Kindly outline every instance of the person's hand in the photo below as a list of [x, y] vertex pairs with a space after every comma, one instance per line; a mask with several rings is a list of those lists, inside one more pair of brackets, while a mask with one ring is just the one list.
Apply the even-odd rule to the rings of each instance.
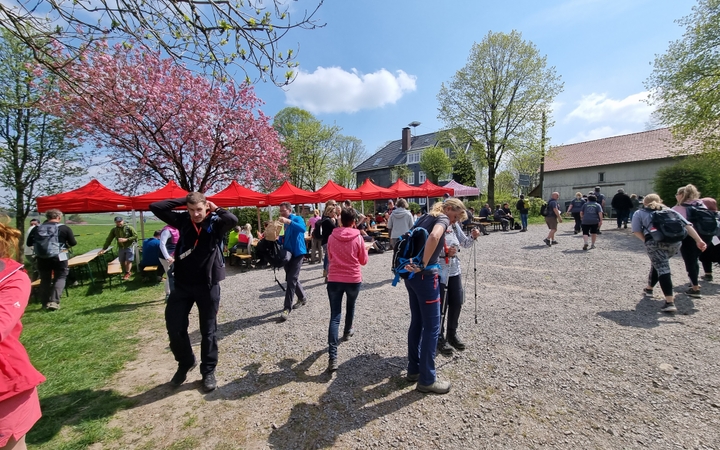
[[474, 240], [475, 239], [480, 236], [480, 232], [478, 228], [473, 228], [473, 230], [471, 232], [471, 236]]
[[214, 211], [219, 208], [217, 206], [214, 202], [210, 201], [207, 201], [207, 205], [209, 210], [209, 212], [216, 212]]
[[452, 246], [448, 248], [447, 256], [450, 257], [454, 257], [457, 253], [457, 248], [453, 246]]
[[562, 217], [559, 217], [558, 220], [559, 223], [562, 223]]
[[408, 272], [418, 273], [422, 271], [422, 269], [418, 266], [414, 264], [409, 264], [405, 266], [405, 270], [410, 271]]
[[127, 241], [129, 239], [125, 238], [118, 238], [118, 242], [121, 243], [123, 243]]
[[98, 255], [103, 255], [105, 252], [104, 248], [103, 250], [102, 248], [98, 253]]
[[170, 256], [167, 260], [169, 265], [173, 264], [174, 262], [174, 257]]
[[707, 248], [707, 244], [704, 241], [700, 240], [695, 242], [698, 248], [699, 249], [704, 252]]

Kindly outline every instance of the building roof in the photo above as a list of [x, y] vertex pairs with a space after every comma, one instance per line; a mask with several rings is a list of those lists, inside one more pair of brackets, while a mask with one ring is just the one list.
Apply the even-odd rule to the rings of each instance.
[[[358, 172], [381, 169], [394, 166], [398, 164], [404, 164], [406, 160], [406, 153], [402, 153], [402, 138], [391, 142], [360, 164], [353, 169], [353, 172]], [[436, 136], [437, 132], [434, 132], [411, 137], [411, 143], [409, 151], [413, 151], [428, 147], [435, 146], [437, 142]]]
[[669, 158], [675, 156], [680, 149], [674, 141], [669, 128], [662, 128], [654, 130], [554, 147], [549, 151], [545, 161], [545, 172], [557, 171], [587, 167]]

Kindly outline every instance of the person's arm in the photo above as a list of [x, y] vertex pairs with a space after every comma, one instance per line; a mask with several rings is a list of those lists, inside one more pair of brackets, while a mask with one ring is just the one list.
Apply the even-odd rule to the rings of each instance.
[[361, 235], [357, 241], [358, 259], [358, 260], [361, 265], [366, 265], [368, 261], [368, 251], [365, 246], [364, 240]]
[[160, 251], [162, 255], [163, 259], [167, 260], [171, 265], [173, 258], [169, 254], [167, 250], [166, 245], [167, 240], [171, 238], [171, 233], [167, 230], [162, 230], [160, 237]]
[[65, 241], [68, 247], [73, 247], [77, 245], [77, 242], [73, 232], [68, 226], [62, 225], [61, 227], [63, 228]]
[[463, 231], [459, 223], [451, 224], [453, 227], [459, 243], [462, 248], [469, 248], [473, 246], [474, 240], [473, 238], [469, 238]]
[[424, 250], [422, 263], [425, 267], [430, 260], [439, 242], [446, 230], [444, 226], [440, 223], [436, 223], [433, 228], [432, 231], [428, 237]]
[[110, 247], [112, 243], [112, 242], [115, 238], [115, 226], [113, 226], [102, 248], [103, 249], [101, 252]]
[[[219, 219], [222, 224], [219, 230], [216, 230], [220, 236], [224, 236], [226, 234], [238, 224], [238, 218], [233, 214], [224, 208], [218, 207], [212, 202], [208, 200], [207, 204], [211, 213], [213, 212], [216, 213]], [[301, 227], [304, 229], [305, 225], [304, 221], [300, 218]]]
[[36, 231], [37, 227], [35, 227], [28, 235], [26, 241], [26, 246], [29, 247], [33, 247], [34, 245], [34, 238]]
[[689, 235], [695, 240], [697, 248], [701, 250], [701, 251], [705, 251], [707, 247], [707, 244], [705, 243], [697, 232], [692, 225], [693, 224], [687, 224], [686, 227], [686, 231], [687, 229]]
[[126, 238], [126, 242], [130, 242], [133, 243], [138, 242], [138, 236], [136, 230], [131, 226], [127, 226], [128, 230], [129, 228], [130, 236]]
[[18, 270], [7, 279], [4, 284], [0, 293], [0, 342], [4, 341], [12, 331], [22, 316], [28, 303], [30, 292], [30, 280], [25, 272]]
[[161, 220], [167, 224], [179, 229], [181, 225], [181, 219], [182, 215], [172, 211], [177, 207], [186, 205], [186, 197], [181, 197], [183, 198], [170, 199], [152, 203], [149, 207], [152, 213]]
[[557, 206], [557, 202], [556, 205], [554, 209], [554, 212], [558, 220], [558, 222], [562, 222], [562, 217], [559, 209]]

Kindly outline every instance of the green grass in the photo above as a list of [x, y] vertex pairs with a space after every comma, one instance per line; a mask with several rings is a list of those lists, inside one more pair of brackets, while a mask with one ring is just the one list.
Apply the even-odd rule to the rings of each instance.
[[[113, 287], [69, 287], [69, 297], [62, 297], [61, 309], [55, 312], [42, 311], [39, 303], [30, 303], [23, 317], [24, 330], [21, 338], [34, 365], [48, 380], [38, 387], [43, 416], [27, 435], [27, 442], [32, 449], [84, 449], [96, 442], [118, 440], [122, 435], [122, 430], [107, 427], [110, 418], [117, 411], [132, 406], [132, 401], [107, 387], [108, 381], [130, 360], [136, 358], [138, 346], [137, 334], [140, 327], [147, 327], [149, 323], [162, 323], [158, 306], [162, 304], [164, 295], [161, 286], [144, 284], [137, 279], [123, 284], [113, 282]], [[78, 242], [75, 255], [102, 246], [109, 226], [89, 225], [83, 231], [73, 226]]]

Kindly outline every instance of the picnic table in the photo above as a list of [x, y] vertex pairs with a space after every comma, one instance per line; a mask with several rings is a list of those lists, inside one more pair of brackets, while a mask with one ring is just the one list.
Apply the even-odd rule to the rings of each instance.
[[[68, 269], [74, 269], [82, 273], [86, 271], [91, 284], [94, 284], [93, 272], [91, 262], [95, 261], [95, 266], [98, 271], [102, 270], [99, 265], [100, 261], [105, 261], [102, 257], [98, 259], [100, 251], [104, 249], [98, 248], [89, 251], [81, 255], [75, 256], [68, 260]], [[82, 285], [82, 277], [77, 277], [81, 285]]]

